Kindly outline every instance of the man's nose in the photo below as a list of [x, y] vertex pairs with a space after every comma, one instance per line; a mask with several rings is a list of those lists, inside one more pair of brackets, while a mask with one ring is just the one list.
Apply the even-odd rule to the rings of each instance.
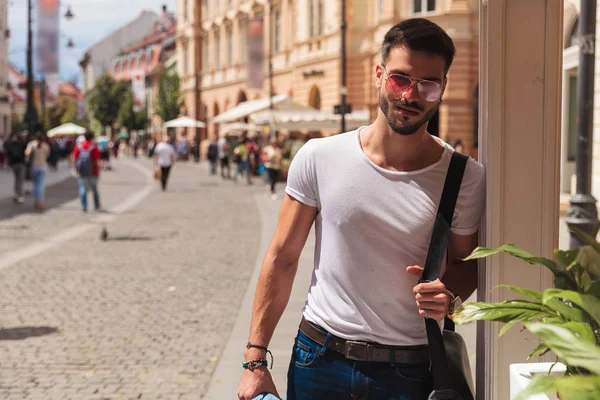
[[410, 104], [414, 101], [419, 101], [420, 97], [418, 91], [417, 83], [416, 82], [412, 82], [410, 87], [403, 93], [403, 98], [405, 98]]

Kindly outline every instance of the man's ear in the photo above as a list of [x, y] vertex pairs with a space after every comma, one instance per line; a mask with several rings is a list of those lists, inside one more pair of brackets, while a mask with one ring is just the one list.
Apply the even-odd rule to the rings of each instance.
[[382, 84], [384, 77], [383, 73], [383, 69], [380, 64], [377, 64], [376, 67], [376, 78], [375, 83], [377, 88], [379, 88], [383, 85]]

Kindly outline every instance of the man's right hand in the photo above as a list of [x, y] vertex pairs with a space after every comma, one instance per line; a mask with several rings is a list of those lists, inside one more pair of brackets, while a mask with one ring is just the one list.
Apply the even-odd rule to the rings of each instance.
[[271, 375], [267, 367], [260, 367], [252, 371], [246, 368], [243, 373], [241, 382], [238, 389], [238, 400], [251, 400], [263, 393], [270, 393], [280, 398], [280, 397], [276, 389]]

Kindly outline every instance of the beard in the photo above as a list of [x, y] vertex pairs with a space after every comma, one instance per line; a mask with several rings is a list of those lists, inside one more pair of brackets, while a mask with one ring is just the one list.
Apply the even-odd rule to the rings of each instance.
[[440, 104], [439, 102], [424, 114], [416, 121], [408, 124], [409, 117], [402, 116], [396, 117], [390, 115], [390, 108], [392, 107], [396, 108], [399, 104], [422, 112], [423, 108], [417, 103], [408, 103], [406, 100], [388, 101], [380, 92], [379, 97], [379, 105], [381, 110], [385, 116], [391, 129], [398, 134], [407, 136], [416, 133], [424, 124], [428, 123], [438, 110]]

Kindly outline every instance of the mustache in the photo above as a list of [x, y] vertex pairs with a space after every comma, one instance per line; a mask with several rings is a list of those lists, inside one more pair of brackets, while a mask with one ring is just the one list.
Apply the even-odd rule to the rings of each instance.
[[409, 102], [405, 99], [404, 98], [396, 101], [392, 101], [391, 104], [396, 107], [402, 106], [404, 107], [413, 109], [422, 112], [424, 111], [422, 107], [416, 102]]

